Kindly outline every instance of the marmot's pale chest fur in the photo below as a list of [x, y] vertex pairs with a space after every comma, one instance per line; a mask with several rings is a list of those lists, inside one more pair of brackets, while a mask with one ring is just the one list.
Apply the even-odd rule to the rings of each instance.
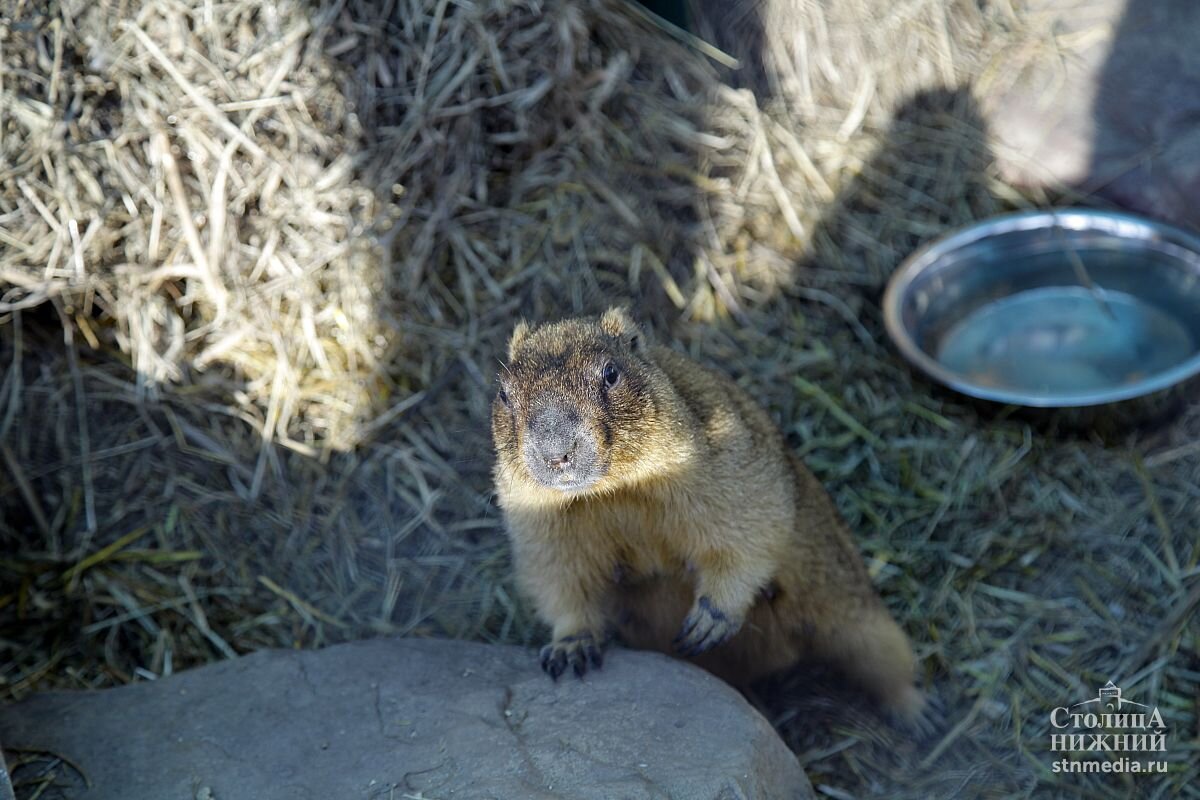
[[925, 702], [914, 682], [914, 658], [907, 639], [874, 591], [854, 541], [824, 489], [801, 461], [787, 451], [782, 435], [763, 410], [731, 380], [669, 349], [648, 346], [626, 312], [613, 308], [600, 317], [515, 328], [492, 412], [497, 497], [506, 517], [519, 582], [554, 633], [541, 655], [542, 667], [556, 678], [569, 667], [580, 675], [601, 664], [603, 644], [614, 631], [630, 646], [682, 655], [738, 686], [811, 657], [830, 662], [852, 677], [892, 712], [914, 719]]

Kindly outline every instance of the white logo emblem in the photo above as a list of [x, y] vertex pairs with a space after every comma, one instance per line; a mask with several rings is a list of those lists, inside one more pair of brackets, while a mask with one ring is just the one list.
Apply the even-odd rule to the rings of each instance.
[[[1110, 681], [1099, 689], [1097, 697], [1066, 707], [1056, 707], [1051, 714], [1051, 751], [1057, 755], [1051, 769], [1055, 772], [1167, 772], [1167, 763], [1165, 759], [1167, 727], [1158, 708], [1123, 698], [1121, 689]], [[1086, 753], [1111, 753], [1120, 755], [1087, 758]]]

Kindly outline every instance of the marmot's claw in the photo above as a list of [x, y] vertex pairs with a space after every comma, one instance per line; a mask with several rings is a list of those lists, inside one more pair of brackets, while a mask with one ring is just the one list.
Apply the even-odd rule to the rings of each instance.
[[674, 640], [674, 645], [680, 654], [689, 657], [697, 656], [723, 643], [733, 636], [740, 628], [743, 621], [731, 617], [712, 603], [709, 597], [701, 596], [685, 620], [681, 630]]
[[582, 678], [589, 668], [600, 669], [603, 664], [603, 653], [591, 634], [584, 633], [565, 637], [543, 647], [540, 654], [540, 661], [542, 668], [552, 679], [557, 680], [566, 670], [569, 663], [577, 677]]
[[553, 645], [548, 645], [542, 648], [540, 655], [540, 662], [542, 668], [555, 682], [565, 669], [566, 665], [566, 651]]
[[603, 668], [603, 652], [600, 648], [593, 644], [587, 644], [584, 648], [588, 666], [597, 669]]

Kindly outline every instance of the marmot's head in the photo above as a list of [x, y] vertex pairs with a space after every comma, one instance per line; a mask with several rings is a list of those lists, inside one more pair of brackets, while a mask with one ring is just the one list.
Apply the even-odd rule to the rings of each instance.
[[499, 389], [492, 406], [493, 436], [502, 472], [512, 480], [527, 481], [568, 494], [599, 490], [636, 471], [654, 440], [659, 418], [658, 406], [665, 377], [646, 356], [641, 332], [622, 309], [611, 309], [598, 318], [581, 318], [533, 327], [523, 322], [516, 327], [509, 343], [509, 361], [499, 375]]

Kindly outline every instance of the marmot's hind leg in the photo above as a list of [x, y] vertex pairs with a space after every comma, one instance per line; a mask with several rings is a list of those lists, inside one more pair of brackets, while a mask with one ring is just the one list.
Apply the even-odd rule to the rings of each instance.
[[926, 698], [914, 684], [915, 659], [907, 638], [882, 604], [871, 603], [854, 615], [833, 621], [825, 621], [815, 632], [814, 643], [817, 654], [841, 670], [870, 693], [889, 713], [905, 724], [926, 728]]

